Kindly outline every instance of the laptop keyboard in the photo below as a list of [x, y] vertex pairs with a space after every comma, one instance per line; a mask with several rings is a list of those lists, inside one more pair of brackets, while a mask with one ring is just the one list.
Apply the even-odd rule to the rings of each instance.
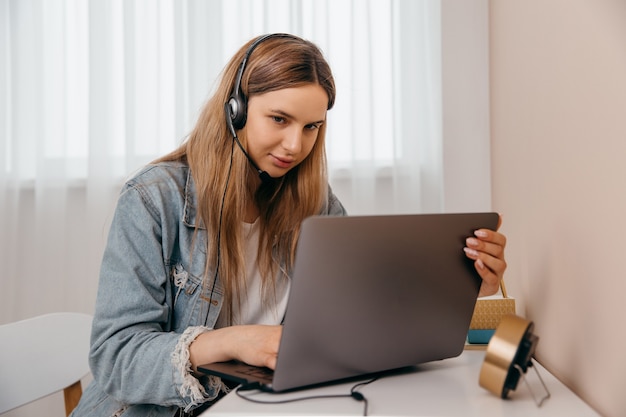
[[241, 369], [240, 372], [241, 373], [246, 375], [255, 377], [260, 378], [270, 378], [273, 376], [273, 372], [271, 369], [267, 368], [249, 367], [250, 368]]

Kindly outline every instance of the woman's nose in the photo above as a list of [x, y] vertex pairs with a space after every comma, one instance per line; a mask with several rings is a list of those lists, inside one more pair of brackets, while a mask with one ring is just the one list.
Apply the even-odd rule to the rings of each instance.
[[291, 154], [296, 154], [300, 152], [302, 145], [302, 131], [298, 128], [294, 128], [289, 130], [285, 135], [282, 142], [282, 146], [285, 150]]

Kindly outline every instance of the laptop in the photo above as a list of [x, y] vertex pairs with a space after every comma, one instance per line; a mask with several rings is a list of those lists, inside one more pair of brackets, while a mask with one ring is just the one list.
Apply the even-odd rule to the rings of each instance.
[[496, 229], [498, 221], [498, 213], [451, 213], [441, 214], [380, 215], [368, 216], [312, 216], [303, 222], [297, 248], [292, 280], [275, 370], [260, 368], [233, 361], [200, 365], [198, 371], [271, 392], [282, 392], [410, 367], [423, 363], [454, 357], [462, 354], [481, 281], [471, 261], [464, 254], [465, 239], [479, 228]]

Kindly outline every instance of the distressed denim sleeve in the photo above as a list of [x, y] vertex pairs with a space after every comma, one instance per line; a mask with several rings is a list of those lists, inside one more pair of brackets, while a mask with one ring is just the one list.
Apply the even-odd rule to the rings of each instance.
[[208, 329], [191, 327], [182, 334], [171, 331], [172, 298], [162, 242], [168, 230], [175, 230], [176, 226], [167, 222], [177, 222], [177, 218], [163, 214], [141, 187], [128, 187], [121, 194], [111, 226], [102, 264], [91, 341], [90, 364], [94, 378], [107, 394], [124, 404], [152, 404], [181, 407], [188, 410], [217, 396], [221, 386], [218, 378], [207, 378], [204, 385], [189, 372], [188, 346], [199, 333]]
[[[177, 381], [179, 394], [183, 398], [189, 398], [190, 400], [184, 408], [185, 413], [189, 411], [194, 407], [208, 400], [212, 400], [222, 390], [227, 392], [228, 390], [222, 383], [220, 378], [209, 376], [207, 378], [206, 389], [192, 374], [191, 363], [189, 357], [189, 346], [197, 336], [206, 331], [210, 331], [210, 329], [200, 326], [186, 328], [178, 342], [171, 357], [173, 366], [174, 366], [178, 375]], [[207, 393], [216, 393], [211, 396]]]

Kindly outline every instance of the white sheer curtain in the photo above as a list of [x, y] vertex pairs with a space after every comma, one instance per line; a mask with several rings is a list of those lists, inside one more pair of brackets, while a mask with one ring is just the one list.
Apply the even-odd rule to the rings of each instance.
[[[489, 209], [489, 163], [486, 0], [454, 2], [446, 0], [43, 0], [0, 0], [0, 256], [2, 289], [0, 297], [0, 323], [53, 310], [93, 311], [100, 258], [116, 197], [124, 178], [148, 161], [178, 146], [194, 124], [197, 112], [210, 93], [222, 67], [239, 46], [252, 37], [269, 32], [292, 32], [318, 43], [334, 70], [338, 91], [336, 106], [329, 114], [328, 151], [332, 186], [352, 214], [418, 212]], [[455, 204], [455, 196], [463, 196], [463, 203]]]
[[[144, 163], [176, 147], [189, 132], [222, 67], [239, 46], [252, 37], [269, 32], [292, 32], [316, 42], [323, 50], [334, 71], [338, 88], [336, 107], [329, 112], [328, 152], [332, 187], [352, 214], [490, 210], [490, 197], [487, 0], [177, 0], [0, 0], [0, 266], [0, 323], [58, 310], [93, 312], [100, 260], [117, 194], [124, 179]], [[9, 413], [11, 417], [48, 414], [52, 407], [62, 412], [62, 397], [47, 403]]]

